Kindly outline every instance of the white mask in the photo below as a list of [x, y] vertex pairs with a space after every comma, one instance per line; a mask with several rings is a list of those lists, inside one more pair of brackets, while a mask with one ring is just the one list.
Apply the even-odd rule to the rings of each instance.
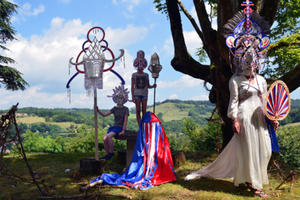
[[242, 58], [241, 62], [242, 74], [246, 76], [251, 76], [249, 75], [253, 74], [254, 70], [253, 63], [253, 58], [251, 54], [252, 53], [246, 53], [244, 57]]

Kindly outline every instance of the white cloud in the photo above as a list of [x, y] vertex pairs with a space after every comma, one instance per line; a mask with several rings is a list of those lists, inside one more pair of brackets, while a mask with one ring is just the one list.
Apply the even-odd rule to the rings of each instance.
[[202, 47], [202, 45], [203, 45], [201, 40], [199, 36], [196, 32], [197, 31], [185, 31], [183, 32], [187, 48], [188, 48], [189, 52], [193, 55], [195, 55], [195, 52], [196, 54], [198, 48]]
[[[190, 12], [191, 16], [194, 18], [198, 25], [200, 29], [201, 29], [201, 28], [199, 24], [198, 18], [194, 5]], [[217, 17], [213, 17], [212, 20], [212, 28], [215, 30], [217, 30]], [[208, 2], [205, 2], [205, 6], [208, 16], [210, 16], [211, 12], [211, 7]]]
[[127, 10], [131, 12], [135, 9], [134, 8], [140, 4], [142, 0], [112, 0], [112, 2], [114, 5], [118, 5], [120, 3], [126, 4], [127, 6]]
[[28, 3], [26, 3], [22, 5], [21, 8], [20, 14], [22, 15], [29, 16], [36, 16], [45, 11], [45, 6], [41, 4], [37, 7], [36, 8], [32, 8], [32, 5]]
[[128, 46], [126, 45], [137, 43], [142, 40], [146, 37], [148, 32], [148, 28], [146, 27], [138, 27], [131, 25], [127, 25], [125, 29], [120, 29], [122, 28], [117, 29], [113, 29], [110, 27], [107, 28], [105, 32], [106, 32], [106, 37], [109, 42], [109, 45], [113, 47], [114, 47], [118, 44], [122, 44], [124, 46]]
[[180, 77], [180, 79], [173, 81], [159, 81], [158, 83], [158, 87], [163, 88], [175, 88], [177, 90], [183, 90], [185, 88], [191, 88], [196, 87], [203, 86], [203, 80], [193, 78], [193, 77], [186, 75], [184, 75]]
[[203, 95], [195, 96], [191, 97], [191, 100], [199, 101], [200, 100], [209, 100], [208, 97], [209, 96], [205, 94], [201, 94]]
[[164, 52], [168, 55], [173, 55], [174, 53], [174, 48], [173, 41], [171, 37], [170, 37], [166, 40], [165, 41], [163, 45]]
[[177, 94], [174, 94], [170, 95], [168, 99], [178, 99], [178, 95]]
[[[75, 19], [67, 21], [62, 18], [52, 18], [50, 28], [41, 35], [33, 35], [29, 38], [25, 38], [20, 35], [18, 35], [16, 40], [6, 46], [11, 50], [6, 52], [7, 56], [11, 57], [17, 62], [14, 67], [23, 73], [24, 79], [29, 82], [31, 87], [26, 90], [22, 93], [18, 92], [9, 94], [17, 99], [17, 95], [22, 96], [22, 102], [27, 106], [35, 106], [39, 105], [43, 107], [62, 107], [66, 101], [61, 98], [66, 96], [65, 91], [65, 85], [70, 77], [68, 74], [68, 62], [71, 57], [75, 57], [74, 61], [81, 50], [81, 46], [86, 39], [86, 33], [91, 27], [91, 23], [87, 23], [83, 24], [80, 19]], [[130, 25], [123, 29], [117, 29], [107, 28], [105, 39], [108, 41], [110, 49], [114, 52], [116, 58], [120, 54], [119, 49], [124, 48], [139, 41], [143, 40], [148, 30], [144, 27], [137, 27]], [[125, 61], [117, 61], [114, 68], [126, 81], [126, 87], [130, 88], [130, 84], [131, 74], [136, 70], [132, 67], [133, 57], [125, 50]], [[112, 89], [121, 82], [112, 72], [105, 72], [103, 76], [104, 80], [104, 89], [98, 91], [103, 96], [105, 105], [113, 105], [112, 100], [105, 96], [112, 94]], [[71, 83], [72, 92], [80, 100], [71, 102], [73, 107], [84, 107], [82, 103], [87, 101], [78, 94], [85, 94], [83, 75], [79, 74]], [[1, 108], [5, 104], [9, 107], [11, 103], [4, 96], [1, 100]], [[71, 67], [71, 76], [76, 72], [75, 67]], [[39, 103], [32, 101], [30, 96], [40, 100]], [[52, 99], [51, 102], [47, 100], [45, 99]], [[126, 69], [123, 68], [125, 62]], [[108, 63], [105, 68], [109, 67]]]
[[[19, 107], [41, 107], [46, 108], [44, 107], [51, 108], [70, 108], [74, 107], [81, 108], [93, 108], [93, 95], [88, 96], [84, 93], [75, 93], [71, 94], [71, 104], [69, 104], [69, 99], [66, 92], [60, 93], [51, 94], [44, 92], [40, 86], [33, 86], [24, 91], [19, 91], [13, 92], [1, 89], [1, 93], [0, 97], [1, 97], [0, 107], [1, 109], [5, 108], [9, 108], [10, 106], [14, 105], [19, 102]], [[106, 97], [98, 91], [98, 103], [99, 107], [108, 106], [112, 107], [113, 105], [111, 99]]]
[[[192, 54], [190, 55], [195, 56], [198, 48], [202, 47], [203, 45], [201, 40], [199, 36], [196, 32], [197, 31], [183, 31], [185, 41], [188, 51]], [[173, 40], [170, 35], [170, 38], [169, 38], [164, 42], [163, 47], [164, 51], [169, 55], [173, 55], [174, 51]]]

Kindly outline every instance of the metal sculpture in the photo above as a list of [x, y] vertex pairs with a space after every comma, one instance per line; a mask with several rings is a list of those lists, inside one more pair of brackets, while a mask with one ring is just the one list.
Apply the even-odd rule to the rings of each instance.
[[[69, 80], [66, 86], [68, 89], [69, 99], [70, 97], [70, 84], [73, 79], [80, 73], [84, 74], [85, 80], [85, 88], [90, 94], [92, 90], [94, 94], [94, 101], [95, 135], [95, 159], [97, 160], [99, 159], [98, 152], [98, 136], [97, 109], [97, 89], [103, 89], [103, 72], [110, 71], [117, 75], [121, 80], [122, 84], [125, 84], [125, 82], [119, 74], [112, 69], [114, 66], [116, 61], [121, 58], [124, 54], [124, 50], [120, 49], [121, 53], [116, 59], [112, 51], [108, 46], [108, 41], [104, 40], [105, 36], [105, 32], [102, 28], [97, 26], [90, 29], [87, 33], [87, 39], [82, 45], [82, 49], [78, 55], [75, 62], [72, 61], [73, 57], [69, 59], [69, 70], [72, 65], [74, 65], [77, 71]], [[105, 53], [107, 52], [111, 55], [111, 59], [105, 59]], [[105, 63], [112, 63], [111, 66], [105, 69], [104, 68]], [[79, 65], [84, 65], [84, 70], [79, 69]], [[93, 40], [90, 38], [94, 36]]]
[[[154, 53], [151, 57], [150, 65], [149, 65], [148, 69], [151, 73], [152, 74], [152, 78], [154, 78], [154, 84], [156, 84], [156, 80], [159, 76], [160, 71], [162, 70], [162, 66], [160, 64], [159, 57], [157, 53]], [[154, 89], [154, 100], [153, 113], [155, 113], [155, 107], [156, 91], [156, 86]]]

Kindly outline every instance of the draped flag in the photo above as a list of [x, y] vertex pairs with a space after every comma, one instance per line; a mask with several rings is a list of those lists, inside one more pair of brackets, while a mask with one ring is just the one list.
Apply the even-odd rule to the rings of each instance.
[[111, 174], [103, 173], [102, 176], [95, 179], [91, 181], [91, 183], [102, 179], [104, 184], [115, 185], [123, 185], [144, 190], [156, 185], [158, 185], [169, 182], [176, 181], [176, 177], [172, 158], [168, 140], [163, 128], [159, 119], [155, 114], [148, 111], [143, 117], [141, 121], [140, 128], [137, 135], [137, 139], [135, 148], [131, 162], [126, 170], [123, 174]]

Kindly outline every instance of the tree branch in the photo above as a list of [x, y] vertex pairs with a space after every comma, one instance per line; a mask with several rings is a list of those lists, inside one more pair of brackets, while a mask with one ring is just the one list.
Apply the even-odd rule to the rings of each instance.
[[281, 0], [263, 0], [262, 2], [262, 6], [260, 11], [259, 12], [260, 15], [264, 17], [267, 22], [268, 20], [269, 25], [271, 26], [273, 23], [275, 19], [276, 13], [279, 7], [280, 1]]
[[213, 30], [210, 22], [209, 17], [206, 10], [204, 0], [193, 0], [198, 18], [198, 19], [200, 23], [201, 29], [203, 33], [204, 40], [203, 41], [203, 47], [208, 55], [212, 63], [219, 57], [220, 57], [220, 52], [219, 48], [217, 35], [217, 31]]
[[209, 66], [205, 65], [203, 65], [193, 59], [188, 52], [187, 49], [184, 39], [181, 21], [179, 10], [178, 6], [177, 1], [171, 0], [166, 0], [167, 8], [169, 16], [171, 30], [173, 41], [175, 53], [173, 60], [172, 59], [171, 64], [175, 70], [191, 76], [197, 78], [211, 82], [210, 78], [210, 70]]
[[300, 83], [299, 79], [300, 75], [300, 64], [298, 64], [295, 68], [281, 77], [280, 80], [284, 81], [288, 87], [290, 92], [291, 92], [298, 88], [299, 86], [300, 88]]
[[[223, 31], [223, 27], [226, 22], [231, 18], [232, 18], [234, 13], [237, 12], [240, 5], [235, 2], [237, 1], [227, 1], [219, 0], [218, 3], [217, 9], [218, 21], [218, 29], [221, 33]], [[235, 7], [234, 9], [232, 3], [233, 4], [235, 5], [234, 8]]]
[[193, 0], [195, 7], [199, 22], [200, 22], [201, 30], [203, 31], [203, 35], [204, 39], [203, 41], [204, 45], [206, 45], [210, 43], [210, 42], [214, 40], [212, 36], [213, 36], [212, 33], [214, 31], [211, 26], [211, 22], [209, 21], [209, 17], [206, 10], [205, 5], [203, 0]]
[[177, 0], [178, 4], [186, 16], [190, 21], [196, 31], [200, 38], [201, 38], [202, 42], [204, 41], [204, 37], [203, 34], [200, 29], [196, 23], [194, 19], [188, 12], [185, 8], [181, 1], [182, 0]]
[[268, 50], [268, 54], [270, 52], [272, 52], [284, 47], [291, 47], [300, 45], [300, 41], [295, 42], [291, 43], [285, 42], [279, 42], [278, 44], [270, 46]]

